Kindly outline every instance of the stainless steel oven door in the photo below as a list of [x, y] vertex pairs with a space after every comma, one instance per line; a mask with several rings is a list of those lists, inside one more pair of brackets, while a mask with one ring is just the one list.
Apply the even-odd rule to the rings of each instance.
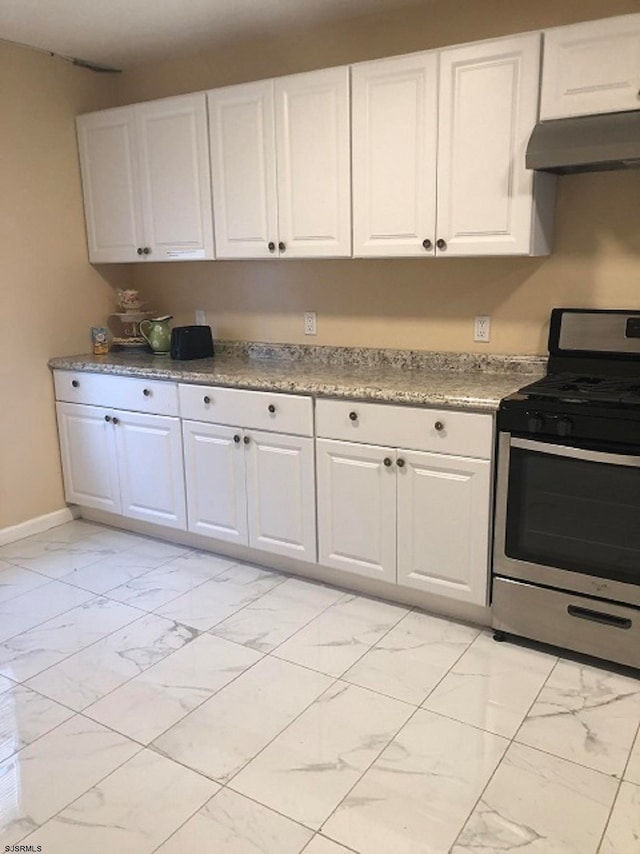
[[502, 431], [499, 436], [494, 539], [494, 574], [640, 607], [640, 456], [574, 447], [514, 436]]

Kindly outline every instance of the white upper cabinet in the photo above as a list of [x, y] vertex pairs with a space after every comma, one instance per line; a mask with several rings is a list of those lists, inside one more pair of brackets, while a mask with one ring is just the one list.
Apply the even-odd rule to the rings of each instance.
[[108, 262], [125, 262], [138, 260], [137, 251], [144, 243], [138, 172], [138, 163], [134, 109], [129, 107], [82, 115], [76, 118], [88, 244], [90, 261], [97, 263]]
[[146, 246], [151, 249], [150, 260], [168, 260], [213, 258], [213, 231], [210, 180], [208, 157], [206, 100], [204, 94], [195, 94], [145, 103], [136, 106], [139, 145], [142, 206]]
[[525, 169], [526, 146], [537, 119], [540, 64], [540, 33], [442, 50], [440, 72], [440, 106], [438, 151], [437, 252], [448, 255], [509, 255], [546, 254], [550, 249], [539, 227], [547, 212], [541, 208], [553, 200], [553, 178]]
[[525, 170], [525, 148], [537, 119], [541, 42], [540, 33], [471, 44], [435, 52], [411, 55], [356, 65], [353, 70], [354, 255], [361, 256], [429, 256], [534, 255], [548, 253], [554, 201], [554, 178]]
[[324, 70], [215, 90], [208, 93], [211, 127], [211, 155], [217, 258], [309, 257], [348, 257], [351, 253], [349, 83], [349, 69], [345, 67]]
[[544, 33], [544, 62], [540, 116], [544, 120], [575, 116], [640, 109], [640, 13], [555, 28]]
[[90, 260], [96, 262], [160, 261], [213, 258], [213, 233], [207, 140], [206, 100], [202, 93], [165, 99], [79, 116], [77, 124]]
[[438, 56], [435, 51], [358, 64], [352, 68], [352, 110], [354, 256], [414, 256], [433, 255], [435, 251], [435, 225], [438, 70]]
[[277, 204], [273, 81], [267, 80], [212, 91], [208, 93], [210, 132], [211, 171], [214, 190], [215, 230], [216, 253], [218, 258], [259, 258], [277, 254]]
[[339, 67], [276, 79], [274, 83], [277, 151], [279, 246], [280, 253], [297, 257], [345, 257], [351, 254], [350, 131], [349, 108], [349, 67]]

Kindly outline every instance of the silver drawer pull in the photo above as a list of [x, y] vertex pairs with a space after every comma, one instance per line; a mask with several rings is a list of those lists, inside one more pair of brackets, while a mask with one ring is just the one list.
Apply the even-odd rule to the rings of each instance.
[[632, 628], [632, 621], [631, 619], [605, 613], [573, 605], [569, 605], [566, 610], [570, 616], [591, 621], [610, 626], [615, 628], [628, 629]]
[[146, 388], [143, 389], [143, 394], [145, 397], [149, 397], [151, 394], [151, 393], [150, 389]]
[[434, 427], [436, 431], [440, 432], [444, 430], [445, 426], [443, 422], [439, 420], [435, 422]]
[[205, 405], [207, 405], [211, 403], [211, 398], [207, 395], [206, 395], [203, 397], [203, 401]]
[[78, 388], [79, 386], [79, 381], [75, 379], [73, 380], [72, 380], [71, 384], [73, 388]]

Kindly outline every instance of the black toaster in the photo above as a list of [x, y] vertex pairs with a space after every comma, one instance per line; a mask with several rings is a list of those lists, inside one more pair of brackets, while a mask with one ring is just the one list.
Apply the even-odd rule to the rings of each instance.
[[210, 325], [191, 325], [173, 328], [171, 335], [171, 347], [170, 351], [171, 359], [178, 360], [189, 360], [209, 357], [213, 357], [213, 340]]

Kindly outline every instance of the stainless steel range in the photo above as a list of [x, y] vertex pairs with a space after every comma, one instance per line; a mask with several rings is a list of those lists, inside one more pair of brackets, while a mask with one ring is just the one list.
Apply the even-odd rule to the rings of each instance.
[[511, 633], [640, 668], [640, 312], [553, 309], [550, 325], [548, 375], [500, 402], [497, 423], [499, 430], [492, 597], [494, 635], [499, 641]]

